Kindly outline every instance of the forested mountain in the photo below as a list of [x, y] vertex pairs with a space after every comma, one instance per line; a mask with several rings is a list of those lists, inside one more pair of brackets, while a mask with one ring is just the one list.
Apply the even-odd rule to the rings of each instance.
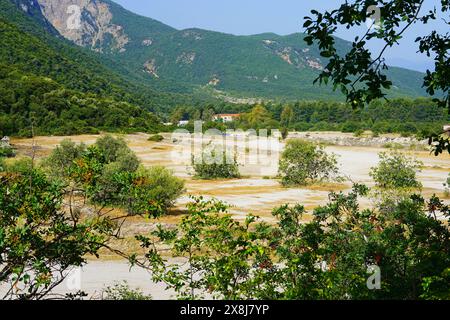
[[[252, 108], [245, 99], [239, 100], [234, 97], [256, 97], [279, 98], [269, 103], [281, 106], [279, 100], [339, 100], [339, 96], [326, 88], [312, 86], [313, 79], [323, 65], [317, 50], [305, 47], [300, 34], [282, 37], [272, 34], [240, 37], [196, 29], [179, 31], [154, 20], [136, 15], [109, 1], [71, 0], [52, 1], [0, 0], [0, 125], [0, 134], [28, 136], [33, 134], [71, 134], [100, 131], [158, 131], [162, 119], [168, 121], [176, 110], [196, 110], [191, 117], [185, 113], [186, 119], [194, 119], [206, 109], [208, 115], [217, 112], [245, 112]], [[393, 90], [399, 95], [417, 96], [421, 74], [395, 68], [390, 71], [395, 83], [402, 84]], [[66, 9], [74, 3], [82, 7], [80, 29], [64, 30]], [[293, 104], [296, 113], [300, 114], [315, 103]], [[298, 122], [321, 123], [327, 120], [313, 116], [310, 121], [298, 118]], [[231, 104], [212, 98], [216, 94], [233, 99]], [[343, 51], [347, 45], [345, 41], [337, 40]], [[428, 115], [419, 121], [435, 122]], [[338, 122], [357, 120], [352, 118]], [[274, 119], [279, 121], [275, 111]]]
[[112, 61], [105, 63], [106, 57], [99, 58], [97, 53], [77, 46], [62, 37], [56, 29], [46, 20], [36, 2], [25, 0], [0, 0], [0, 135], [5, 134], [31, 135], [32, 123], [36, 134], [68, 134], [95, 131], [99, 129], [152, 131], [160, 124], [156, 116], [148, 112], [162, 113], [175, 104], [190, 102], [191, 97], [154, 91], [147, 85], [142, 85], [137, 81], [125, 80], [119, 73], [104, 65], [116, 65], [115, 70], [120, 70], [120, 66]]
[[[226, 94], [236, 97], [250, 97], [300, 99], [338, 99], [343, 97], [329, 88], [314, 86], [313, 81], [326, 64], [326, 60], [319, 55], [319, 49], [307, 47], [300, 33], [284, 36], [273, 34], [263, 34], [252, 36], [237, 36], [198, 29], [177, 30], [158, 21], [131, 13], [112, 1], [108, 0], [62, 0], [58, 1], [46, 0], [37, 0], [45, 17], [63, 36], [77, 44], [102, 54], [108, 65], [125, 75], [151, 84], [154, 88], [179, 92], [189, 92], [201, 90], [208, 92], [222, 91]], [[393, 67], [387, 72], [394, 83], [390, 96], [419, 96], [425, 93], [421, 87], [423, 75], [418, 72]], [[81, 22], [79, 28], [71, 28], [67, 23], [75, 14], [67, 8], [74, 5], [80, 9]], [[337, 46], [343, 50], [349, 48], [349, 42], [336, 38]], [[117, 64], [108, 63], [109, 58]], [[117, 68], [118, 63], [123, 69]], [[19, 0], [23, 2], [32, 0]]]

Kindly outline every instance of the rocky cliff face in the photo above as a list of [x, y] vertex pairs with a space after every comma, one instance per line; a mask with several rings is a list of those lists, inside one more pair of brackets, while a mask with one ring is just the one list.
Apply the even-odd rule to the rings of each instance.
[[103, 52], [111, 51], [116, 52], [121, 52], [126, 50], [125, 46], [129, 43], [129, 38], [125, 33], [122, 26], [116, 25], [112, 22], [113, 16], [107, 3], [96, 0], [36, 0], [39, 4], [43, 14], [50, 23], [66, 38], [81, 46], [88, 47], [96, 51]]

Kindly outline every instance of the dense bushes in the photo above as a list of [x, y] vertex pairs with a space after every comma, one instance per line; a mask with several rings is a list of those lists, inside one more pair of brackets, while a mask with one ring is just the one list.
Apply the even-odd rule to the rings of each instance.
[[196, 177], [202, 179], [217, 179], [221, 178], [225, 179], [240, 178], [239, 167], [237, 160], [236, 155], [232, 156], [230, 151], [221, 150], [220, 148], [216, 148], [211, 150], [205, 149], [200, 156], [192, 156], [192, 165], [194, 169]]
[[295, 103], [286, 103], [268, 102], [264, 104], [250, 105], [231, 105], [224, 102], [220, 104], [177, 108], [175, 113], [184, 119], [194, 120], [203, 119], [215, 113], [241, 113], [242, 115], [239, 121], [228, 123], [216, 123], [216, 127], [220, 130], [225, 130], [224, 126], [233, 129], [237, 128], [248, 129], [277, 129], [286, 128], [299, 131], [331, 131], [354, 132], [361, 130], [371, 130], [377, 134], [386, 133], [400, 133], [404, 135], [417, 135], [421, 137], [428, 137], [431, 133], [441, 132], [442, 126], [450, 121], [450, 117], [445, 108], [440, 108], [430, 99], [421, 98], [415, 99], [398, 98], [387, 101], [374, 101], [364, 109], [353, 110], [350, 106], [344, 103], [324, 101], [299, 101]]
[[108, 206], [120, 206], [125, 208], [130, 214], [158, 216], [167, 212], [184, 190], [184, 182], [177, 178], [167, 169], [156, 167], [148, 169], [140, 168], [140, 161], [133, 152], [129, 149], [124, 140], [107, 135], [99, 138], [93, 146], [76, 145], [69, 141], [65, 141], [55, 149], [48, 159], [44, 162], [44, 166], [51, 176], [61, 181], [68, 182], [81, 186], [87, 191], [86, 196], [95, 203]]
[[164, 140], [164, 137], [162, 135], [156, 134], [157, 135], [153, 135], [148, 138], [148, 141], [156, 142], [160, 142]]
[[14, 149], [12, 147], [8, 146], [0, 146], [0, 158], [9, 157], [13, 157], [15, 154]]
[[0, 173], [0, 255], [1, 259], [0, 278], [0, 286], [6, 290], [2, 291], [1, 299], [41, 300], [51, 293], [53, 289], [65, 279], [73, 267], [82, 267], [86, 262], [86, 255], [97, 255], [99, 250], [109, 241], [116, 229], [115, 225], [111, 219], [99, 213], [95, 218], [82, 220], [79, 215], [67, 213], [72, 210], [72, 202], [65, 198], [66, 193], [60, 184], [52, 183], [40, 170], [32, 170], [26, 173], [19, 172], [5, 173]]
[[333, 179], [338, 179], [338, 168], [336, 155], [332, 154], [327, 154], [322, 146], [309, 142], [297, 139], [292, 140], [287, 140], [286, 147], [281, 156], [279, 170], [283, 186], [305, 185], [312, 183], [332, 180]]
[[[359, 196], [367, 196], [368, 188], [357, 184], [349, 194], [331, 193], [329, 204], [314, 209], [312, 221], [306, 222], [303, 218], [307, 212], [302, 205], [289, 206], [285, 205], [272, 211], [277, 224], [265, 224], [250, 214], [243, 223], [233, 219], [224, 203], [196, 198], [188, 206], [189, 212], [175, 228], [161, 226], [149, 236], [136, 237], [148, 251], [147, 257], [140, 261], [140, 265], [149, 269], [155, 282], [163, 282], [177, 293], [178, 299], [202, 299], [207, 294], [217, 299], [235, 300], [323, 300], [412, 299], [450, 299], [450, 232], [445, 222], [435, 218], [437, 212], [442, 213], [446, 220], [450, 215], [449, 208], [436, 197], [427, 202], [419, 196], [413, 196], [398, 203], [389, 211], [359, 209]], [[179, 258], [187, 259], [188, 268], [176, 262]]]
[[0, 64], [0, 135], [32, 136], [31, 128], [33, 127], [35, 135], [68, 135], [86, 133], [97, 133], [102, 130], [115, 132], [119, 131], [128, 132], [157, 132], [159, 127], [159, 120], [152, 114], [130, 103], [102, 97], [94, 94], [86, 94], [79, 91], [69, 90], [51, 79], [22, 73], [13, 67], [5, 66]]
[[384, 189], [418, 189], [422, 187], [421, 183], [417, 180], [417, 173], [423, 164], [420, 162], [397, 151], [387, 153], [379, 153], [380, 162], [376, 167], [372, 168], [370, 175], [374, 180], [377, 187]]
[[127, 282], [123, 282], [121, 283], [117, 283], [112, 286], [108, 286], [103, 290], [101, 299], [109, 301], [114, 300], [120, 300], [129, 301], [127, 300], [135, 301], [148, 300], [152, 300], [152, 297], [144, 294], [141, 290], [137, 289], [130, 288]]

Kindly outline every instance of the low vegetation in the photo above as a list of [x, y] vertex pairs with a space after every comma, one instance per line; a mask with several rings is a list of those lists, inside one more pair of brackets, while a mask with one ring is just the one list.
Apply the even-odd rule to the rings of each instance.
[[203, 152], [201, 156], [192, 156], [192, 165], [194, 169], [195, 173], [195, 177], [206, 180], [213, 179], [227, 179], [240, 178], [239, 166], [237, 160], [236, 155], [232, 156], [230, 155], [231, 151], [226, 151], [216, 148], [210, 149], [206, 148]]
[[152, 300], [152, 297], [144, 294], [141, 290], [137, 289], [132, 289], [127, 282], [117, 283], [112, 286], [107, 287], [103, 290], [101, 300], [120, 300], [129, 301], [127, 300], [135, 301]]
[[417, 174], [423, 165], [423, 163], [398, 151], [391, 151], [393, 152], [379, 154], [380, 161], [378, 165], [371, 170], [370, 175], [375, 182], [377, 187], [383, 189], [420, 189], [422, 185], [417, 178]]
[[156, 134], [157, 135], [153, 135], [149, 137], [148, 141], [156, 142], [160, 142], [164, 140], [164, 137], [162, 135]]
[[58, 146], [44, 163], [44, 167], [50, 176], [67, 184], [70, 188], [75, 189], [80, 186], [86, 190], [85, 197], [97, 204], [107, 206], [117, 206], [125, 208], [131, 214], [157, 216], [165, 214], [169, 208], [173, 206], [174, 202], [184, 191], [184, 182], [174, 176], [169, 170], [159, 167], [143, 168], [138, 158], [128, 147], [123, 139], [107, 135], [98, 139], [94, 145], [87, 147], [83, 145], [76, 145], [70, 141], [64, 141]]
[[[92, 219], [83, 219], [72, 210], [73, 206], [66, 204], [64, 200], [66, 192], [60, 185], [49, 180], [44, 173], [38, 170], [32, 170], [27, 173], [17, 172], [0, 173], [0, 240], [0, 282], [2, 287], [8, 289], [2, 299], [43, 299], [59, 284], [66, 278], [72, 268], [85, 264], [87, 255], [98, 255], [99, 250], [104, 246], [113, 235], [116, 228], [115, 222], [100, 212], [96, 212]], [[20, 292], [14, 289], [18, 284], [25, 289]]]
[[336, 155], [326, 153], [324, 147], [316, 144], [298, 139], [287, 140], [286, 147], [281, 156], [279, 170], [281, 181], [284, 186], [303, 186], [314, 183], [335, 180], [340, 180], [338, 176], [339, 172]]
[[12, 147], [8, 146], [0, 146], [0, 158], [10, 157], [14, 157], [15, 155], [15, 153]]
[[[167, 212], [184, 190], [184, 182], [176, 177], [167, 169], [158, 167], [144, 169], [135, 155], [127, 146], [124, 140], [110, 136], [100, 137], [93, 146], [78, 145], [68, 140], [63, 141], [41, 165], [30, 158], [21, 158], [17, 160], [3, 162], [0, 173], [0, 282], [4, 288], [10, 288], [3, 298], [10, 299], [41, 299], [52, 294], [52, 290], [68, 276], [72, 268], [85, 265], [87, 255], [98, 256], [100, 248], [113, 249], [109, 247], [111, 240], [120, 238], [122, 222], [135, 215], [157, 217]], [[129, 290], [122, 285], [106, 290], [107, 299], [148, 299], [138, 291]], [[118, 216], [110, 216], [111, 208], [123, 208], [123, 214]], [[81, 292], [68, 298], [80, 298], [84, 296]], [[25, 289], [19, 292], [13, 288], [18, 285]]]
[[[330, 204], [314, 209], [312, 222], [304, 223], [302, 218], [306, 211], [302, 205], [290, 206], [286, 205], [274, 210], [273, 215], [278, 221], [274, 226], [263, 223], [250, 214], [244, 222], [235, 221], [227, 212], [227, 205], [217, 201], [207, 201], [196, 197], [188, 207], [189, 213], [175, 229], [161, 226], [149, 236], [136, 237], [148, 251], [146, 260], [133, 260], [134, 264], [151, 270], [153, 282], [163, 282], [177, 293], [178, 299], [204, 299], [206, 293], [218, 299], [276, 299], [289, 300], [330, 299], [334, 300], [363, 299], [450, 299], [450, 231], [444, 222], [435, 218], [437, 212], [441, 213], [448, 219], [450, 211], [438, 198], [432, 198], [428, 203], [418, 195], [403, 200], [390, 211], [359, 209], [358, 197], [368, 195], [368, 187], [356, 184], [350, 194], [330, 193]], [[159, 251], [162, 245], [169, 246], [171, 258], [185, 259], [187, 268], [166, 259], [167, 250]]]

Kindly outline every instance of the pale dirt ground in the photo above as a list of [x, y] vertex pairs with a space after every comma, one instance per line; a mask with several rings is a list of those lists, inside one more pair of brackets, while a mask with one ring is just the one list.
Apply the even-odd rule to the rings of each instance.
[[[339, 163], [342, 173], [351, 180], [340, 184], [330, 184], [301, 188], [284, 188], [273, 178], [277, 172], [275, 151], [261, 160], [271, 159], [272, 163], [263, 160], [263, 165], [254, 164], [255, 156], [251, 153], [255, 144], [239, 145], [238, 162], [244, 165], [240, 168], [243, 178], [238, 180], [201, 181], [192, 178], [192, 170], [189, 165], [191, 157], [186, 151], [186, 147], [191, 141], [185, 139], [181, 142], [174, 143], [169, 134], [163, 142], [158, 143], [146, 141], [149, 136], [145, 134], [123, 135], [130, 147], [138, 156], [145, 166], [161, 165], [171, 169], [175, 175], [185, 180], [187, 192], [177, 201], [177, 207], [172, 214], [158, 221], [139, 219], [133, 219], [124, 225], [124, 233], [131, 237], [136, 233], [145, 233], [152, 229], [157, 222], [173, 224], [179, 221], [190, 195], [219, 199], [231, 205], [230, 211], [236, 219], [244, 219], [246, 214], [251, 213], [258, 215], [263, 220], [270, 223], [274, 221], [271, 212], [273, 208], [288, 203], [301, 203], [310, 211], [315, 207], [327, 203], [329, 191], [348, 191], [351, 187], [351, 181], [371, 185], [370, 168], [379, 163], [378, 153], [387, 150], [381, 148], [334, 146], [326, 146], [327, 151], [336, 153], [339, 157]], [[150, 293], [157, 299], [167, 299], [171, 295], [164, 291], [162, 286], [152, 284], [149, 275], [144, 271], [135, 269], [130, 273], [125, 262], [115, 261], [113, 257], [108, 257], [111, 261], [94, 261], [89, 263], [82, 274], [84, 289], [91, 294], [96, 294], [100, 288], [115, 281], [127, 280], [132, 287], [141, 287], [146, 293]], [[424, 195], [429, 196], [435, 193], [443, 198], [443, 185], [450, 170], [450, 156], [446, 154], [439, 157], [432, 156], [428, 151], [404, 151], [416, 157], [424, 163], [424, 168], [418, 176], [424, 187]], [[33, 140], [37, 148], [36, 154], [38, 158], [44, 157], [66, 137], [38, 137]], [[19, 155], [30, 155], [33, 141], [29, 139], [13, 139], [12, 143], [19, 151]], [[94, 135], [82, 135], [69, 138], [75, 142], [94, 143], [98, 136]], [[138, 249], [137, 244], [125, 239], [121, 245], [130, 250]], [[368, 200], [362, 200], [361, 206], [369, 205]], [[326, 133], [326, 135], [342, 135], [339, 133]], [[309, 220], [312, 216], [306, 215], [304, 220]]]

